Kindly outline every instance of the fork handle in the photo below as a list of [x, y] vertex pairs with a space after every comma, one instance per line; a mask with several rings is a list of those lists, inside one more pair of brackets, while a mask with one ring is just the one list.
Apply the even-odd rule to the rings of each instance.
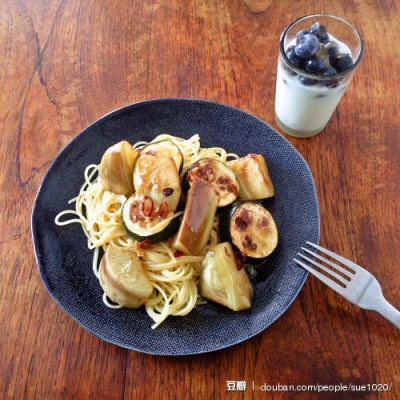
[[399, 329], [400, 329], [400, 312], [394, 307], [385, 299], [383, 295], [376, 299], [377, 301], [375, 305], [374, 310], [376, 311], [389, 321], [395, 326]]

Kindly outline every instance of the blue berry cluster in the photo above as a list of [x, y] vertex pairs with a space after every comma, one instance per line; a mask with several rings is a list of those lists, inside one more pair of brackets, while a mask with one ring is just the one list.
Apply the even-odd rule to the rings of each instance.
[[[339, 45], [334, 41], [329, 40], [329, 36], [324, 25], [317, 22], [312, 25], [308, 31], [304, 30], [298, 32], [296, 39], [296, 45], [291, 46], [286, 49], [286, 54], [289, 60], [297, 67], [309, 73], [321, 76], [334, 76], [341, 72], [348, 70], [353, 64], [353, 60], [349, 54], [339, 53]], [[318, 80], [303, 77], [299, 74], [298, 78], [301, 83], [305, 85], [310, 86], [317, 84]], [[328, 88], [336, 87], [339, 83], [339, 79], [333, 78], [331, 79], [322, 81], [323, 85]]]

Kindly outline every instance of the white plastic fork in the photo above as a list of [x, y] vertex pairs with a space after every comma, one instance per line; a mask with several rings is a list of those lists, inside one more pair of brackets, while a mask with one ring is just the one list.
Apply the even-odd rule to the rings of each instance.
[[325, 263], [349, 278], [350, 280], [344, 278], [332, 270], [324, 266], [301, 253], [297, 253], [298, 256], [321, 269], [346, 286], [343, 287], [312, 267], [297, 259], [293, 259], [295, 262], [307, 270], [349, 301], [361, 308], [378, 312], [400, 330], [400, 312], [385, 299], [382, 293], [381, 286], [373, 275], [358, 265], [343, 257], [311, 242], [306, 242], [308, 245], [313, 247], [349, 268], [352, 272], [313, 252], [306, 248], [302, 247], [302, 250]]

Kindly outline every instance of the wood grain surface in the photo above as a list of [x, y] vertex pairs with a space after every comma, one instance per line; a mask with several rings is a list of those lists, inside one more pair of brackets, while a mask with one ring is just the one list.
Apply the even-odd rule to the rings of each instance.
[[[310, 139], [295, 139], [282, 133], [307, 160], [315, 179], [321, 214], [321, 245], [345, 256], [365, 267], [377, 277], [388, 301], [400, 309], [399, 234], [398, 228], [399, 172], [398, 76], [399, 66], [397, 11], [395, 2], [372, 0], [292, 1], [252, 0], [0, 0], [0, 154], [1, 200], [0, 333], [0, 397], [8, 399], [91, 398], [168, 399], [271, 398], [273, 393], [261, 392], [261, 385], [342, 385], [392, 384], [391, 392], [325, 393], [274, 392], [275, 398], [400, 398], [399, 331], [377, 314], [356, 308], [313, 277], [308, 278], [301, 292], [284, 315], [264, 332], [245, 342], [217, 352], [189, 357], [157, 357], [123, 349], [99, 340], [83, 329], [56, 304], [41, 281], [31, 242], [30, 217], [35, 195], [48, 168], [61, 149], [86, 126], [109, 111], [133, 102], [160, 97], [177, 97], [207, 99], [238, 107], [257, 116], [279, 131], [274, 118], [274, 102], [279, 35], [290, 22], [303, 15], [320, 12], [334, 14], [346, 19], [358, 28], [366, 43], [365, 56], [325, 131]], [[247, 390], [227, 392], [227, 381], [247, 381]]]

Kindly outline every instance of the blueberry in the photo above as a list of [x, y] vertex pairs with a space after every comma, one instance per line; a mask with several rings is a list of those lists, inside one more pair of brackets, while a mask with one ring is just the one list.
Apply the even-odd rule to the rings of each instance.
[[295, 54], [295, 46], [291, 46], [287, 49], [286, 50], [286, 54], [291, 63], [300, 68], [302, 68], [303, 60]]
[[316, 36], [311, 34], [306, 34], [300, 38], [299, 42], [295, 47], [295, 54], [301, 58], [308, 58], [312, 56], [318, 51], [319, 47], [319, 42]]
[[350, 55], [348, 54], [339, 54], [335, 59], [332, 64], [335, 69], [339, 72], [342, 72], [348, 70], [353, 65], [353, 61]]
[[[324, 87], [328, 88], [332, 88], [337, 87], [339, 83], [339, 79], [328, 79], [330, 80], [326, 80], [322, 81]], [[331, 66], [325, 70], [322, 74], [324, 76], [329, 76], [336, 75], [337, 73], [336, 69], [333, 67]]]
[[305, 70], [312, 73], [316, 73], [323, 70], [325, 68], [325, 64], [324, 59], [314, 56], [306, 61], [305, 64]]
[[302, 30], [298, 32], [296, 38], [296, 44], [298, 44], [300, 39], [305, 35], [310, 33], [309, 32], [305, 30]]
[[323, 73], [323, 76], [327, 76], [336, 75], [337, 73], [336, 69], [334, 67], [330, 66], [330, 67], [326, 69]]
[[333, 63], [334, 59], [338, 56], [339, 52], [338, 44], [337, 43], [333, 41], [328, 41], [330, 42], [326, 43], [324, 47], [327, 52], [329, 56], [329, 60], [331, 64]]
[[320, 22], [315, 22], [310, 28], [309, 32], [317, 37], [321, 42], [326, 43], [329, 41], [329, 37], [326, 30], [325, 26], [319, 23]]
[[299, 74], [298, 79], [303, 85], [310, 86], [312, 86], [318, 83], [318, 81], [314, 79], [308, 78], [300, 75]]

